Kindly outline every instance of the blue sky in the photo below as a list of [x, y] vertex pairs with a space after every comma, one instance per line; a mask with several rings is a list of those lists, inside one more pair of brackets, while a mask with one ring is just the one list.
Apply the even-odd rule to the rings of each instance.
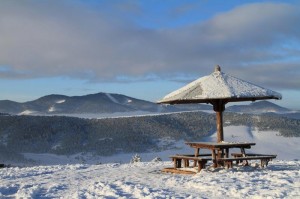
[[300, 96], [300, 25], [300, 4], [296, 1], [250, 1], [166, 0], [146, 0], [142, 1], [130, 0], [63, 0], [59, 1], [45, 0], [1, 0], [0, 5], [0, 100], [7, 99], [22, 102], [32, 100], [48, 94], [82, 95], [100, 92], [118, 93], [146, 100], [155, 101], [172, 91], [204, 75], [209, 75], [218, 63], [224, 72], [283, 94], [283, 100], [274, 102], [286, 107], [300, 110], [298, 100]]

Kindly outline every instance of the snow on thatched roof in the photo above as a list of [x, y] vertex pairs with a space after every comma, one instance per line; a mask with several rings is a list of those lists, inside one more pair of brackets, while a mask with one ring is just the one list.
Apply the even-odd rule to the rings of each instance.
[[253, 84], [248, 82], [226, 74], [221, 71], [218, 65], [215, 70], [212, 74], [200, 78], [177, 90], [167, 95], [161, 100], [157, 103], [168, 103], [172, 104], [181, 103], [209, 103], [213, 100], [219, 99], [223, 99], [229, 102], [232, 101], [252, 101], [266, 99], [280, 99], [282, 98], [281, 94], [276, 92]]

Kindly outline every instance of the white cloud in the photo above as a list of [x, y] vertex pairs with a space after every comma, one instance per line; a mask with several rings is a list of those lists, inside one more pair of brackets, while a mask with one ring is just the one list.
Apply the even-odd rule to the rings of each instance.
[[[300, 18], [299, 8], [288, 4], [268, 3], [247, 4], [226, 12], [217, 14], [209, 20], [185, 27], [162, 29], [149, 29], [143, 28], [129, 21], [130, 17], [121, 18], [117, 11], [105, 12], [101, 9], [69, 1], [16, 1], [0, 1], [0, 65], [4, 66], [5, 70], [0, 70], [0, 78], [20, 78], [66, 76], [91, 80], [106, 81], [117, 80], [121, 77], [134, 77], [138, 79], [143, 76], [147, 77], [151, 74], [164, 77], [179, 73], [194, 74], [207, 74], [211, 72], [215, 64], [223, 65], [226, 71], [238, 74], [242, 65], [248, 74], [276, 66], [279, 70], [266, 74], [269, 78], [262, 79], [254, 76], [253, 81], [264, 82], [269, 85], [274, 84], [274, 79], [282, 75], [292, 77], [287, 79], [284, 85], [295, 88], [298, 82], [284, 70], [285, 66], [293, 66], [293, 70], [300, 70], [295, 65], [295, 57], [299, 57], [299, 46], [290, 45], [286, 48], [287, 43], [299, 43], [300, 37], [300, 29], [298, 25]], [[141, 14], [136, 6], [131, 4], [130, 7], [137, 13]], [[123, 16], [125, 12], [123, 3]], [[292, 58], [287, 61], [287, 57]]]

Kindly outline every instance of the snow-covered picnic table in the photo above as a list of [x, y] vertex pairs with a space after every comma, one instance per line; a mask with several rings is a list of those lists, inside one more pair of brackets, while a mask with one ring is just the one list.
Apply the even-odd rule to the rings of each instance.
[[[186, 144], [195, 149], [195, 153], [191, 155], [181, 154], [170, 156], [174, 163], [174, 168], [168, 171], [177, 170], [182, 167], [181, 163], [184, 162], [184, 167], [190, 167], [189, 161], [194, 161], [194, 168], [198, 163], [198, 173], [201, 169], [205, 168], [206, 164], [209, 160], [212, 160], [212, 164], [213, 168], [224, 167], [228, 168], [232, 168], [233, 162], [239, 163], [243, 162], [244, 165], [248, 165], [248, 160], [261, 160], [261, 167], [267, 166], [269, 161], [277, 157], [275, 155], [257, 154], [250, 153], [246, 153], [245, 149], [249, 149], [256, 144], [249, 142], [221, 142], [217, 143], [211, 142], [186, 142]], [[240, 149], [240, 153], [232, 153], [230, 158], [230, 152], [228, 151], [234, 148]], [[200, 148], [201, 150], [205, 149], [210, 151], [212, 153], [200, 153]]]

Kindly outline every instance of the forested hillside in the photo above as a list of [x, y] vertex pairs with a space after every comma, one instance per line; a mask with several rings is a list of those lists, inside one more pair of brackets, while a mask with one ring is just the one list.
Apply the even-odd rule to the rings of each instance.
[[[161, 146], [160, 139], [179, 140], [181, 139], [197, 141], [215, 131], [215, 114], [211, 114], [200, 112], [181, 113], [152, 116], [100, 119], [85, 119], [69, 117], [50, 116], [0, 116], [0, 160], [7, 159], [21, 159], [20, 153], [28, 152], [35, 153], [49, 153], [70, 155], [81, 152], [91, 152], [98, 155], [110, 155], [122, 152], [133, 152], [158, 151], [164, 149], [171, 148], [172, 145]], [[224, 113], [224, 125], [245, 125], [258, 128], [260, 130], [273, 130], [277, 131], [284, 136], [300, 136], [300, 120], [286, 118], [273, 115], [253, 115], [230, 113]]]
[[224, 117], [226, 122], [225, 121], [225, 125], [245, 125], [258, 128], [258, 130], [263, 131], [278, 131], [281, 136], [290, 137], [300, 137], [300, 119], [295, 119], [289, 118], [282, 116], [279, 114], [265, 114], [259, 115], [247, 114], [229, 113], [225, 113]]

